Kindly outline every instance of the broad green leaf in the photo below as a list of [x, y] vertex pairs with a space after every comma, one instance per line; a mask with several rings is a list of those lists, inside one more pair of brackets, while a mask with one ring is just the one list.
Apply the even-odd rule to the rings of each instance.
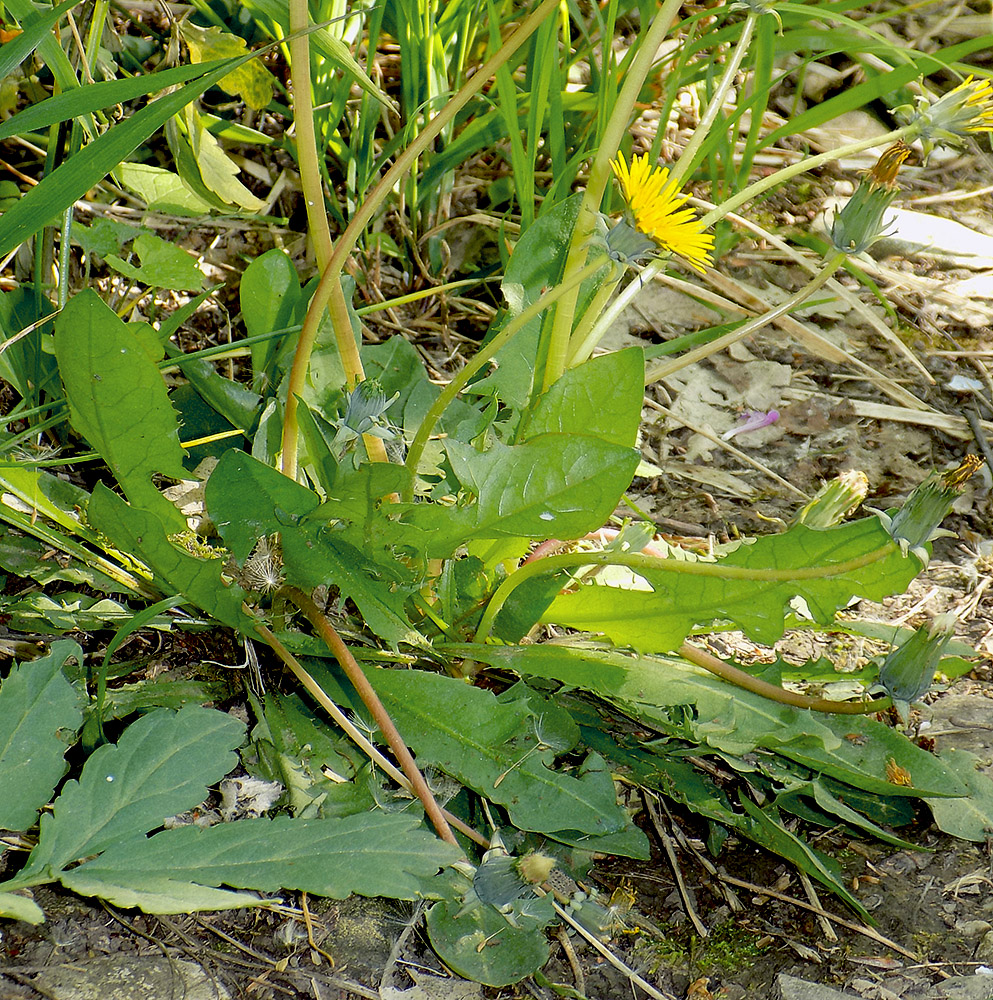
[[555, 917], [551, 901], [547, 898], [540, 900], [528, 900], [526, 913], [521, 915], [521, 903], [515, 905], [513, 914], [517, 927], [493, 906], [478, 903], [464, 913], [460, 902], [445, 900], [437, 903], [428, 910], [426, 922], [431, 945], [447, 966], [464, 978], [493, 987], [507, 986], [518, 982], [543, 967], [549, 957], [549, 946], [543, 927]]
[[192, 554], [170, 541], [160, 521], [151, 514], [127, 504], [102, 484], [97, 485], [87, 509], [89, 521], [123, 550], [135, 553], [148, 565], [167, 592], [180, 593], [192, 603], [225, 624], [250, 633], [254, 630], [254, 622], [241, 608], [247, 595], [244, 590], [222, 579], [224, 559]]
[[[593, 584], [555, 599], [542, 620], [607, 635], [615, 644], [659, 651], [676, 649], [694, 627], [729, 620], [756, 641], [772, 644], [782, 637], [788, 604], [796, 597], [802, 597], [815, 621], [830, 623], [836, 611], [857, 596], [877, 601], [903, 590], [922, 568], [914, 555], [903, 556], [877, 518], [868, 518], [825, 529], [810, 529], [799, 523], [780, 535], [763, 537], [741, 546], [709, 566], [703, 563], [672, 560], [663, 567], [635, 570], [653, 587], [653, 591], [637, 591]], [[780, 575], [780, 579], [762, 579], [762, 571]]]
[[490, 450], [480, 453], [470, 445], [448, 440], [445, 449], [459, 482], [476, 501], [449, 508], [433, 505], [421, 505], [413, 509], [408, 520], [431, 533], [429, 555], [443, 557], [471, 538], [534, 537], [576, 538], [601, 525], [612, 512], [633, 476], [639, 460], [636, 450], [579, 434], [544, 434], [518, 446], [508, 446], [496, 441]]
[[[443, 647], [454, 654], [512, 670], [522, 675], [552, 678], [600, 695], [650, 725], [671, 729], [671, 706], [695, 706], [691, 732], [698, 741], [739, 756], [759, 746], [856, 787], [886, 795], [935, 796], [960, 796], [966, 788], [946, 766], [892, 729], [865, 716], [849, 715], [838, 717], [793, 708], [736, 687], [684, 661], [659, 657], [636, 656], [616, 651], [535, 645], [506, 648], [465, 644]], [[886, 773], [890, 759], [910, 774], [911, 786], [892, 784]]]
[[44, 914], [40, 907], [30, 898], [13, 893], [0, 892], [0, 917], [24, 921], [34, 925], [44, 923]]
[[250, 893], [213, 888], [178, 880], [160, 870], [133, 875], [128, 872], [105, 872], [98, 867], [91, 871], [78, 868], [64, 874], [61, 880], [66, 887], [82, 895], [97, 896], [120, 907], [139, 907], [146, 912], [163, 914], [188, 913], [204, 910], [238, 909], [273, 901]]
[[68, 768], [64, 755], [75, 738], [82, 723], [81, 697], [64, 676], [62, 668], [67, 658], [72, 657], [82, 664], [82, 651], [76, 643], [64, 639], [53, 643], [48, 656], [14, 667], [0, 685], [0, 829], [23, 831], [34, 824], [39, 809], [49, 801], [57, 783]]
[[936, 824], [945, 833], [975, 842], [982, 842], [988, 839], [993, 828], [993, 782], [987, 774], [980, 770], [981, 762], [976, 756], [966, 751], [953, 749], [939, 755], [939, 761], [951, 771], [966, 789], [959, 798], [935, 798], [928, 801]]
[[[287, 328], [300, 321], [305, 304], [296, 269], [286, 252], [280, 249], [272, 249], [251, 262], [242, 276], [239, 293], [241, 308], [248, 334], [253, 336]], [[265, 377], [272, 378], [272, 365], [286, 345], [281, 345], [278, 340], [251, 345], [254, 387], [258, 392], [264, 388]]]
[[106, 256], [106, 261], [113, 269], [135, 281], [151, 286], [175, 290], [200, 290], [204, 277], [194, 258], [180, 247], [144, 231], [134, 241], [133, 248], [141, 262], [139, 268], [112, 254]]
[[[241, 820], [204, 829], [192, 825], [164, 831], [149, 839], [132, 836], [108, 848], [101, 856], [61, 876], [64, 885], [83, 894], [100, 896], [122, 906], [139, 906], [149, 912], [185, 912], [161, 898], [165, 878], [181, 904], [184, 891], [199, 892], [204, 887], [227, 886], [271, 892], [289, 888], [338, 899], [354, 894], [416, 900], [430, 889], [430, 881], [440, 869], [458, 859], [461, 852], [424, 829], [418, 816], [376, 812], [323, 820], [281, 818]], [[209, 900], [200, 906], [217, 909], [217, 902]], [[222, 908], [245, 905], [233, 899]]]
[[403, 736], [421, 763], [439, 767], [493, 802], [503, 805], [517, 828], [538, 832], [570, 830], [596, 835], [622, 831], [629, 823], [617, 805], [611, 775], [597, 755], [591, 755], [575, 774], [553, 770], [555, 753], [539, 742], [541, 716], [523, 700], [502, 703], [491, 692], [469, 686], [459, 680], [425, 672], [369, 669], [366, 673]]
[[144, 351], [138, 339], [94, 291], [86, 289], [71, 300], [56, 321], [55, 350], [70, 407], [70, 422], [105, 459], [133, 505], [155, 515], [168, 531], [183, 531], [187, 524], [173, 504], [163, 497], [150, 480], [156, 472], [179, 480], [186, 477], [176, 415], [169, 402], [163, 377]]
[[[229, 33], [216, 26], [202, 28], [185, 19], [180, 25], [180, 33], [188, 45], [193, 63], [203, 63], [230, 57], [240, 57], [247, 51], [244, 38]], [[258, 59], [243, 64], [220, 80], [218, 84], [226, 93], [241, 97], [251, 109], [260, 110], [267, 106], [272, 97], [273, 78]]]
[[381, 463], [366, 464], [343, 480], [320, 508], [317, 495], [248, 455], [234, 450], [225, 453], [206, 486], [206, 503], [221, 536], [237, 559], [244, 559], [261, 536], [279, 533], [287, 581], [303, 588], [332, 584], [355, 602], [370, 628], [388, 643], [422, 644], [423, 640], [404, 615], [404, 600], [417, 581], [392, 546], [408, 536], [391, 518], [383, 498], [404, 488], [409, 473], [403, 467]]
[[[214, 64], [202, 64], [203, 76], [151, 102], [110, 129], [61, 165], [28, 192], [0, 218], [0, 256], [4, 256], [42, 228], [49, 224], [131, 154], [137, 147], [166, 123], [175, 114], [233, 68], [237, 60], [224, 60], [219, 68]], [[55, 51], [64, 59], [60, 49], [55, 45]]]
[[630, 348], [592, 359], [568, 371], [550, 387], [540, 399], [525, 427], [525, 437], [531, 439], [546, 433], [573, 433], [578, 431], [585, 435], [599, 438], [619, 446], [633, 447], [636, 443], [641, 414], [644, 391], [644, 356], [641, 348]]
[[225, 713], [190, 705], [177, 713], [163, 709], [144, 715], [125, 730], [116, 746], [110, 743], [100, 747], [85, 762], [79, 780], [68, 781], [54, 804], [53, 813], [42, 817], [39, 841], [21, 875], [46, 871], [54, 875], [74, 861], [103, 851], [120, 839], [134, 839], [159, 826], [168, 817], [203, 802], [208, 787], [229, 772], [238, 760], [233, 751], [244, 740], [245, 724]]
[[203, 124], [198, 110], [192, 104], [183, 110], [182, 119], [186, 126], [188, 142], [200, 177], [206, 188], [225, 203], [252, 213], [260, 213], [266, 204], [254, 195], [248, 188], [237, 179], [239, 168], [222, 148], [219, 142]]
[[149, 164], [125, 162], [117, 170], [123, 185], [134, 192], [146, 202], [149, 211], [191, 216], [208, 215], [214, 206], [201, 198], [186, 186], [178, 175], [172, 171]]
[[233, 450], [224, 454], [211, 474], [205, 489], [205, 503], [219, 534], [236, 560], [244, 561], [262, 537], [292, 526], [319, 506], [320, 498], [310, 490], [243, 452]]

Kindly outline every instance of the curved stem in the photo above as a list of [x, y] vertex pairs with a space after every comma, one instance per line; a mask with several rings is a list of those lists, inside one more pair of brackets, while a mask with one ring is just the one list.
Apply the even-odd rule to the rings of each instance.
[[623, 273], [623, 269], [615, 267], [615, 273], [608, 276], [594, 295], [570, 339], [566, 367], [572, 368], [587, 360], [603, 336], [603, 329], [599, 322], [608, 301], [615, 291]]
[[552, 556], [526, 563], [508, 577], [494, 592], [481, 619], [474, 638], [477, 643], [485, 641], [489, 635], [496, 617], [514, 590], [532, 577], [562, 569], [571, 569], [589, 566], [624, 566], [634, 570], [713, 577], [729, 580], [749, 580], [769, 583], [790, 582], [823, 578], [843, 574], [872, 564], [886, 557], [898, 548], [895, 542], [891, 542], [862, 555], [830, 566], [796, 567], [785, 569], [756, 568], [726, 565], [722, 562], [689, 562], [651, 556], [643, 553], [597, 552], [573, 552]]
[[810, 697], [789, 691], [755, 677], [688, 643], [683, 643], [678, 650], [680, 656], [692, 663], [705, 669], [734, 685], [760, 695], [770, 700], [800, 708], [828, 714], [867, 714], [888, 709], [893, 702], [887, 697], [866, 702], [845, 702]]
[[320, 173], [313, 106], [310, 55], [309, 13], [307, 0], [289, 0], [289, 25], [291, 36], [288, 41], [290, 56], [292, 91], [292, 104], [297, 142], [297, 156], [309, 228], [319, 269], [323, 271], [327, 267], [332, 251], [332, 241], [324, 204], [323, 185]]
[[301, 393], [324, 310], [329, 307], [336, 341], [346, 372], [351, 372], [349, 389], [363, 377], [358, 349], [352, 331], [340, 279], [347, 260], [362, 233], [391, 191], [417, 158], [454, 119], [456, 115], [539, 26], [544, 17], [556, 7], [560, 0], [543, 0], [498, 50], [460, 89], [446, 105], [399, 155], [390, 168], [360, 203], [348, 226], [338, 239], [307, 311], [289, 376], [282, 442], [282, 472], [293, 479], [296, 475], [298, 439], [297, 398]]
[[904, 138], [911, 136], [915, 131], [915, 126], [910, 124], [891, 131], [881, 136], [859, 141], [801, 160], [755, 182], [714, 208], [700, 219], [702, 229], [711, 226], [726, 215], [767, 190], [797, 175], [814, 169], [826, 163]]
[[371, 684], [346, 645], [310, 597], [296, 587], [285, 585], [278, 592], [297, 606], [324, 640], [368, 709], [394, 754], [440, 838], [458, 847], [458, 843], [444, 815], [417, 766], [411, 753]]
[[804, 303], [812, 293], [825, 284], [846, 259], [845, 253], [835, 253], [807, 284], [775, 308], [763, 313], [742, 326], [712, 341], [667, 361], [656, 364], [646, 373], [646, 385], [666, 377], [743, 339]]
[[[399, 785], [412, 794], [414, 789], [407, 777], [387, 758], [378, 750], [330, 698], [317, 682], [264, 623], [257, 622], [256, 630], [304, 687], [340, 728], [365, 752], [367, 756]], [[441, 810], [449, 824], [483, 847], [488, 847], [489, 843], [482, 835], [446, 810]]]
[[[645, 80], [653, 67], [660, 44], [668, 32], [683, 0], [665, 0], [646, 30], [638, 52], [633, 60], [600, 141], [599, 148], [591, 166], [585, 194], [578, 214], [564, 271], [564, 280], [580, 268], [586, 259], [588, 244], [610, 175], [610, 161], [616, 154], [627, 130], [631, 114]], [[551, 332], [543, 385], [545, 390], [565, 372], [578, 297], [578, 288], [557, 306]]]
[[426, 444], [444, 410], [475, 374], [518, 332], [545, 309], [577, 288], [589, 277], [609, 263], [609, 258], [604, 256], [588, 264], [573, 276], [533, 303], [510, 321], [499, 334], [477, 352], [472, 359], [453, 379], [438, 396], [426, 414], [408, 450], [405, 463], [412, 472], [411, 484], [404, 498], [408, 502], [413, 499], [414, 477]]
[[740, 35], [734, 46], [732, 55], [725, 68], [720, 81], [699, 124], [694, 130], [688, 142], [673, 165], [670, 177], [681, 185], [682, 179], [694, 169], [696, 153], [708, 136], [747, 51], [759, 15], [749, 10]]

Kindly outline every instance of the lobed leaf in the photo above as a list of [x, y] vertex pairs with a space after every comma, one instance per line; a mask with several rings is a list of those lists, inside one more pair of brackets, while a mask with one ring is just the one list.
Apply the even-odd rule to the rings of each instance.
[[323, 820], [281, 818], [242, 820], [203, 829], [192, 825], [164, 831], [149, 839], [132, 836], [106, 850], [101, 857], [62, 875], [64, 886], [86, 895], [96, 895], [122, 906], [139, 906], [147, 912], [188, 912], [190, 908], [230, 908], [246, 905], [244, 894], [225, 892], [226, 900], [213, 890], [222, 885], [267, 892], [294, 889], [341, 899], [353, 894], [415, 900], [429, 890], [430, 878], [461, 855], [459, 849], [441, 841], [422, 826], [418, 816], [377, 812]]
[[238, 759], [232, 751], [244, 740], [245, 725], [226, 713], [189, 705], [178, 712], [161, 709], [141, 717], [124, 731], [117, 745], [106, 744], [98, 748], [85, 762], [79, 780], [67, 781], [50, 814], [42, 817], [40, 838], [21, 876], [47, 871], [54, 876], [72, 862], [101, 852], [119, 840], [139, 837], [162, 824], [167, 817], [202, 803], [208, 787], [231, 770]]
[[186, 478], [176, 415], [170, 403], [162, 375], [146, 353], [137, 337], [93, 291], [88, 288], [73, 298], [56, 320], [55, 351], [70, 407], [70, 421], [107, 462], [132, 504], [156, 515], [167, 531], [183, 531], [187, 522], [172, 504], [152, 484], [152, 474], [159, 473], [178, 479]]
[[60, 640], [53, 643], [49, 655], [14, 667], [0, 685], [0, 829], [19, 831], [28, 829], [37, 819], [38, 810], [49, 801], [58, 782], [69, 767], [63, 757], [82, 725], [81, 697], [64, 676], [62, 669], [68, 657], [74, 657], [80, 665], [83, 660], [82, 651], [74, 641]]
[[[608, 636], [614, 644], [661, 651], [676, 649], [694, 627], [728, 620], [758, 642], [773, 644], [783, 635], [786, 610], [793, 598], [802, 597], [815, 621], [830, 623], [836, 611], [856, 596], [876, 601], [903, 590], [920, 571], [920, 561], [913, 555], [903, 556], [877, 518], [867, 518], [825, 529], [811, 529], [799, 523], [780, 535], [763, 537], [742, 545], [715, 563], [712, 576], [697, 572], [700, 564], [673, 561], [666, 567], [635, 569], [654, 589], [644, 592], [592, 584], [560, 596], [550, 605], [542, 620]], [[731, 571], [725, 576], [718, 575], [723, 567]], [[762, 579], [762, 571], [769, 571], [770, 579]]]
[[593, 835], [620, 832], [630, 824], [618, 805], [611, 776], [600, 757], [592, 753], [575, 775], [552, 769], [555, 754], [539, 743], [541, 715], [523, 699], [502, 703], [491, 692], [467, 686], [463, 681], [426, 672], [370, 669], [365, 672], [403, 736], [421, 763], [433, 765], [458, 779], [488, 799], [504, 806], [517, 828], [546, 833], [567, 830]]

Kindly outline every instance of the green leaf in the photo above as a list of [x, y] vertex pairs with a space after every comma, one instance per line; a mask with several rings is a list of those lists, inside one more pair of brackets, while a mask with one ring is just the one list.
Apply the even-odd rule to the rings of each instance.
[[993, 783], [988, 774], [981, 770], [981, 762], [976, 756], [966, 751], [952, 749], [939, 755], [939, 761], [951, 771], [966, 789], [959, 798], [931, 799], [928, 803], [938, 827], [947, 834], [976, 842], [985, 842], [993, 829]]
[[56, 321], [55, 351], [70, 407], [70, 422], [105, 459], [133, 505], [156, 515], [167, 531], [183, 531], [187, 525], [181, 514], [155, 487], [150, 479], [156, 472], [179, 480], [186, 477], [176, 415], [169, 402], [162, 375], [144, 351], [137, 337], [92, 290], [86, 289], [71, 300]]
[[[243, 38], [223, 31], [217, 26], [202, 28], [187, 20], [179, 25], [180, 34], [189, 46], [192, 62], [203, 63], [218, 59], [242, 56], [246, 51], [246, 43]], [[226, 93], [236, 96], [240, 95], [251, 109], [260, 110], [267, 106], [272, 97], [273, 78], [258, 59], [244, 63], [232, 72], [221, 78], [218, 84]]]
[[743, 832], [751, 839], [786, 859], [826, 886], [856, 911], [863, 919], [870, 920], [869, 914], [861, 904], [847, 889], [842, 881], [842, 872], [837, 862], [806, 844], [795, 835], [786, 829], [774, 807], [762, 809], [742, 795], [740, 801], [751, 821]]
[[[912, 744], [905, 736], [874, 720], [856, 714], [839, 717], [797, 709], [740, 689], [701, 669], [678, 659], [632, 655], [616, 651], [536, 645], [506, 648], [465, 644], [442, 647], [450, 653], [515, 671], [522, 675], [552, 678], [602, 696], [635, 717], [666, 731], [671, 728], [673, 706], [694, 706], [695, 715], [690, 732], [697, 741], [738, 756], [761, 746], [803, 765], [860, 788], [885, 795], [960, 796], [966, 788], [941, 761]], [[891, 759], [910, 774], [912, 785], [895, 785], [887, 777], [887, 764]]]
[[405, 539], [407, 532], [390, 519], [382, 498], [403, 488], [410, 473], [401, 466], [378, 463], [365, 465], [342, 480], [322, 506], [317, 495], [246, 454], [233, 450], [225, 453], [209, 479], [205, 492], [207, 506], [222, 538], [237, 559], [244, 559], [261, 536], [280, 533], [285, 575], [290, 583], [305, 588], [333, 584], [355, 602], [370, 628], [388, 643], [423, 644], [423, 640], [404, 615], [404, 599], [417, 583], [391, 546]]
[[13, 893], [0, 892], [0, 917], [24, 921], [34, 925], [44, 923], [44, 914], [40, 907], [30, 898]]
[[432, 946], [448, 967], [464, 978], [493, 987], [507, 986], [518, 982], [542, 967], [548, 961], [549, 947], [543, 928], [555, 915], [550, 899], [528, 900], [527, 915], [519, 915], [520, 905], [515, 907], [514, 916], [519, 926], [514, 926], [493, 906], [478, 904], [462, 913], [460, 903], [445, 900], [434, 905], [426, 915], [427, 928]]
[[67, 658], [74, 657], [80, 665], [83, 659], [81, 649], [75, 642], [61, 640], [53, 643], [48, 656], [14, 667], [0, 686], [0, 829], [20, 831], [33, 826], [39, 809], [49, 801], [56, 785], [68, 767], [63, 757], [82, 724], [81, 697], [63, 675], [62, 668]]
[[213, 206], [190, 190], [175, 172], [154, 165], [125, 162], [118, 169], [118, 174], [124, 186], [135, 193], [146, 202], [148, 210], [172, 215], [195, 216], [209, 214]]
[[[242, 276], [239, 293], [241, 309], [249, 336], [254, 336], [289, 327], [299, 322], [305, 305], [298, 275], [294, 266], [286, 252], [280, 249], [273, 249], [252, 261]], [[251, 344], [254, 387], [258, 392], [263, 389], [264, 376], [272, 378], [274, 361], [288, 345], [276, 340]]]
[[[188, 912], [188, 893], [202, 893], [205, 887], [227, 886], [271, 892], [289, 888], [339, 899], [355, 894], [413, 900], [425, 894], [438, 870], [459, 858], [460, 849], [442, 842], [422, 826], [418, 816], [377, 812], [324, 820], [250, 819], [206, 828], [187, 826], [161, 832], [149, 839], [132, 836], [106, 850], [100, 858], [84, 864], [61, 876], [64, 885], [80, 893], [99, 896], [121, 906], [139, 906], [147, 912]], [[220, 903], [221, 909], [244, 905], [240, 898]], [[196, 908], [218, 908], [217, 900], [209, 899]]]
[[[128, 102], [202, 77], [210, 67], [203, 65], [182, 65], [155, 72], [121, 79], [95, 82], [63, 92], [38, 103], [26, 106], [0, 125], [0, 140], [46, 128], [116, 104]], [[33, 25], [32, 30], [52, 19], [57, 20], [57, 15], [70, 4], [66, 3], [49, 11]], [[3, 55], [13, 54], [16, 40], [1, 47]], [[137, 167], [141, 165], [121, 163], [121, 168]], [[6, 75], [0, 67], [0, 77]]]
[[33, 234], [50, 223], [125, 159], [143, 142], [186, 105], [233, 68], [236, 60], [224, 60], [220, 68], [213, 64], [204, 64], [202, 76], [148, 104], [113, 127], [49, 174], [26, 194], [0, 218], [0, 256], [5, 256]]
[[166, 591], [181, 594], [192, 603], [225, 624], [250, 634], [254, 632], [254, 620], [244, 613], [242, 605], [247, 596], [244, 590], [222, 579], [224, 559], [193, 555], [171, 542], [158, 518], [140, 509], [127, 504], [102, 484], [98, 484], [87, 508], [87, 515], [92, 525], [102, 531], [122, 550], [135, 553], [149, 566]]
[[219, 141], [204, 125], [198, 109], [192, 103], [183, 110], [181, 118], [186, 127], [186, 137], [199, 176], [207, 190], [217, 196], [223, 204], [231, 205], [252, 213], [261, 213], [266, 204], [237, 179], [239, 168], [223, 149]]
[[175, 290], [199, 290], [203, 283], [204, 277], [193, 257], [180, 247], [149, 233], [143, 233], [134, 240], [133, 248], [142, 263], [138, 268], [112, 254], [106, 257], [107, 263], [120, 273], [133, 280], [151, 286]]
[[168, 817], [203, 802], [208, 787], [229, 772], [238, 760], [233, 751], [244, 739], [244, 724], [226, 713], [189, 705], [178, 713], [160, 709], [142, 717], [125, 730], [117, 745], [107, 744], [98, 748], [86, 761], [78, 781], [68, 781], [54, 804], [52, 815], [43, 815], [39, 840], [21, 876], [46, 871], [54, 875], [74, 861], [103, 851], [119, 840], [139, 838], [162, 823]]
[[672, 559], [664, 567], [635, 569], [652, 587], [653, 591], [637, 591], [590, 584], [556, 599], [543, 616], [544, 621], [607, 635], [615, 644], [659, 651], [676, 649], [694, 627], [729, 620], [756, 641], [771, 644], [782, 637], [787, 606], [796, 597], [802, 597], [815, 621], [830, 623], [836, 611], [856, 596], [876, 601], [904, 590], [921, 569], [915, 556], [903, 556], [876, 517], [824, 529], [810, 529], [799, 523], [781, 534], [746, 543], [712, 564]]
[[568, 371], [550, 387], [540, 399], [525, 428], [525, 438], [530, 439], [546, 433], [573, 433], [578, 431], [622, 447], [635, 447], [640, 422], [644, 387], [644, 356], [641, 348], [630, 348], [592, 359]]
[[451, 508], [422, 504], [413, 509], [408, 520], [433, 534], [428, 541], [430, 556], [445, 557], [471, 538], [527, 537], [573, 539], [601, 525], [612, 512], [632, 478], [640, 457], [634, 449], [580, 434], [544, 434], [520, 445], [510, 446], [495, 441], [491, 450], [481, 453], [469, 445], [456, 441], [446, 441], [445, 449], [459, 482], [476, 501]]
[[365, 671], [402, 735], [420, 761], [445, 771], [493, 802], [503, 805], [517, 828], [548, 833], [567, 829], [595, 835], [617, 832], [629, 825], [617, 804], [611, 775], [598, 755], [590, 755], [574, 775], [552, 769], [556, 753], [539, 743], [542, 716], [524, 700], [501, 702], [491, 692], [467, 686], [463, 681], [421, 671], [375, 670]]

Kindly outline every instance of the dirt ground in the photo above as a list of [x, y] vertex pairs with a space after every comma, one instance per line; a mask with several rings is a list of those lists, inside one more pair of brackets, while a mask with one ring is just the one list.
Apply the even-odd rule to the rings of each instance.
[[[870, 505], [894, 506], [933, 468], [948, 468], [969, 452], [988, 448], [962, 416], [972, 406], [984, 421], [993, 413], [993, 382], [990, 378], [993, 259], [984, 272], [916, 253], [865, 264], [908, 325], [899, 335], [927, 371], [916, 367], [858, 311], [833, 301], [800, 314], [819, 335], [876, 370], [878, 379], [819, 355], [788, 330], [772, 329], [650, 387], [644, 409], [643, 454], [658, 472], [636, 482], [635, 501], [666, 533], [718, 539], [777, 530], [821, 483], [842, 470], [860, 469], [871, 481]], [[694, 816], [673, 812], [678, 832], [675, 869], [657, 843], [648, 863], [604, 857], [591, 880], [607, 894], [622, 887], [657, 930], [616, 934], [609, 947], [657, 989], [670, 996], [733, 999], [770, 996], [776, 974], [785, 973], [871, 997], [916, 998], [943, 980], [993, 965], [993, 857], [989, 844], [972, 844], [939, 834], [923, 808], [907, 836], [920, 850], [903, 851], [825, 831], [816, 842], [841, 862], [852, 889], [876, 922], [873, 928], [803, 881], [783, 860], [732, 839], [709, 873], [679, 841], [701, 849], [705, 832]], [[532, 982], [497, 991], [450, 979], [427, 945], [417, 909], [377, 900], [308, 900], [289, 894], [270, 909], [165, 918], [92, 905], [54, 887], [36, 892], [49, 920], [37, 928], [15, 922], [0, 926], [0, 998], [165, 997], [463, 998], [552, 997], [553, 987]], [[855, 605], [849, 614], [914, 625], [950, 608], [960, 615], [959, 635], [981, 654], [973, 673], [934, 693], [922, 719], [940, 746], [960, 746], [993, 761], [993, 685], [989, 681], [993, 634], [988, 586], [993, 578], [993, 527], [986, 468], [960, 500], [931, 566], [907, 595], [882, 607]], [[643, 995], [582, 939], [553, 935], [546, 979], [594, 999]], [[713, 315], [681, 297], [681, 313], [665, 289], [641, 296], [615, 333], [615, 343], [659, 344]], [[796, 267], [760, 240], [743, 245], [722, 265], [768, 301], [799, 286]], [[721, 440], [744, 409], [779, 410], [779, 421], [752, 434]], [[985, 290], [960, 306], [937, 306], [934, 291], [986, 275]], [[957, 172], [963, 190], [980, 185], [984, 161], [972, 161]], [[895, 397], [893, 386], [913, 392], [934, 410], [916, 412]], [[934, 173], [911, 180], [908, 198], [930, 196]], [[188, 646], [162, 655], [225, 660], [228, 656]], [[972, 211], [954, 211], [978, 232], [993, 227]], [[965, 395], [949, 386], [956, 375], [980, 386]], [[879, 304], [863, 294], [877, 320], [892, 326]], [[677, 870], [695, 913], [689, 914], [677, 886]], [[928, 204], [930, 212], [952, 214], [948, 206]], [[111, 983], [124, 970], [121, 993]], [[795, 213], [800, 226], [814, 218]]]

